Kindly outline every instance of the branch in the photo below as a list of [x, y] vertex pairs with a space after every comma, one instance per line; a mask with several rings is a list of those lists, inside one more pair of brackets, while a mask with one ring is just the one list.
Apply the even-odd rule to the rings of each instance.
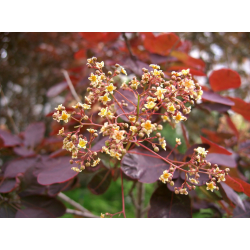
[[[80, 210], [80, 211], [69, 209], [69, 211], [72, 211], [70, 212], [68, 212], [68, 209], [66, 211], [67, 213], [72, 213], [78, 215], [80, 212], [82, 217], [84, 213], [86, 215], [83, 217], [98, 218], [98, 216], [96, 216], [89, 211], [78, 203], [71, 199], [67, 196], [64, 194], [60, 192], [58, 195], [59, 198], [73, 206], [75, 208], [79, 210]], [[71, 212], [73, 211], [75, 211], [75, 212]]]
[[127, 49], [128, 49], [131, 59], [136, 62], [137, 59], [136, 56], [133, 55], [130, 45], [126, 36], [126, 33], [124, 32], [122, 32], [122, 35], [125, 41]]
[[62, 73], [63, 73], [68, 85], [73, 96], [76, 100], [76, 101], [81, 102], [81, 101], [75, 90], [75, 89], [70, 79], [68, 72], [66, 70], [62, 69]]
[[84, 212], [78, 210], [68, 209], [67, 207], [66, 212], [67, 213], [75, 215], [80, 216], [87, 218], [100, 218], [90, 213]]

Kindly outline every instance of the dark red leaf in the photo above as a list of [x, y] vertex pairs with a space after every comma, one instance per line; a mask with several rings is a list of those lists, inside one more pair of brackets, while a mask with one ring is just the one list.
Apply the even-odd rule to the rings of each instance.
[[202, 136], [201, 137], [202, 142], [207, 144], [210, 145], [209, 152], [210, 153], [215, 153], [219, 154], [232, 155], [232, 153], [230, 152], [225, 148], [207, 139]]
[[239, 134], [238, 130], [235, 125], [232, 121], [229, 115], [227, 113], [226, 118], [226, 119], [228, 123], [228, 125], [235, 134], [237, 138], [239, 138]]
[[108, 169], [104, 169], [102, 170], [96, 174], [95, 174], [91, 180], [88, 185], [88, 188], [93, 194], [98, 195], [105, 193], [109, 187], [111, 183], [112, 179], [112, 175], [110, 170]]
[[26, 157], [34, 156], [36, 154], [34, 150], [30, 149], [28, 149], [28, 148], [24, 146], [19, 146], [21, 147], [16, 147], [13, 149], [16, 154], [21, 156]]
[[38, 183], [42, 185], [50, 185], [56, 183], [60, 183], [65, 182], [75, 177], [78, 173], [72, 170], [71, 171], [71, 167], [75, 167], [78, 165], [69, 163], [70, 157], [59, 157], [61, 158], [57, 158], [49, 159], [45, 161], [37, 166], [37, 170], [39, 173], [37, 176]]
[[45, 124], [42, 122], [38, 122], [40, 123], [34, 123], [29, 125], [26, 129], [24, 133], [24, 142], [25, 146], [29, 147], [34, 148], [39, 144], [40, 144], [44, 137], [45, 129]]
[[242, 115], [246, 120], [250, 121], [250, 103], [248, 103], [239, 98], [237, 98], [227, 97], [231, 100], [236, 104], [232, 107], [232, 110], [237, 113]]
[[241, 83], [241, 79], [239, 75], [236, 71], [229, 69], [223, 68], [225, 69], [214, 70], [209, 77], [209, 81], [212, 89], [215, 91], [220, 91], [229, 89], [234, 88], [234, 89], [240, 87]]
[[[152, 183], [158, 180], [161, 175], [162, 175], [163, 171], [169, 168], [169, 164], [167, 164], [167, 163], [150, 152], [144, 149], [140, 148], [136, 148], [129, 151], [129, 152], [125, 154], [121, 162], [121, 168], [122, 170], [126, 175], [143, 183]], [[165, 157], [166, 157], [168, 153], [167, 151]]]
[[245, 211], [239, 206], [236, 207], [233, 212], [233, 217], [236, 218], [250, 218], [250, 202], [248, 201], [244, 201], [243, 203], [245, 207]]
[[103, 42], [103, 43], [116, 40], [120, 35], [120, 32], [80, 32], [81, 36], [86, 40], [89, 42], [94, 43], [96, 43]]
[[250, 184], [236, 177], [230, 177], [233, 178], [236, 182], [240, 183], [243, 188], [243, 192], [248, 196], [250, 197]]
[[205, 100], [217, 103], [223, 104], [229, 106], [234, 106], [235, 102], [231, 100], [218, 94], [211, 91], [207, 91], [203, 89], [203, 92], [202, 99]]
[[16, 184], [16, 180], [14, 179], [6, 179], [1, 183], [0, 184], [0, 193], [7, 193], [11, 192], [16, 189], [17, 185]]
[[230, 168], [234, 168], [238, 165], [237, 164], [233, 156], [231, 154], [231, 156], [223, 154], [211, 153], [209, 153], [206, 158], [207, 161], [212, 163], [213, 164], [217, 164], [223, 166], [232, 167]]
[[63, 203], [55, 198], [53, 198], [46, 196], [33, 195], [31, 196], [23, 197], [21, 201], [23, 205], [27, 207], [23, 210], [19, 210], [16, 215], [17, 218], [50, 218], [61, 217], [66, 212], [66, 208]]
[[231, 107], [231, 106], [226, 105], [218, 103], [204, 102], [200, 104], [199, 105], [199, 106], [209, 111], [216, 111], [222, 113], [224, 113], [228, 111]]
[[228, 133], [219, 132], [215, 132], [205, 129], [201, 129], [202, 133], [203, 133], [212, 141], [219, 144], [221, 143], [225, 143], [223, 142], [227, 139], [233, 138], [231, 137], [235, 135], [234, 134]]
[[225, 183], [230, 187], [236, 191], [239, 192], [244, 192], [244, 188], [243, 188], [242, 184], [237, 181], [232, 177], [228, 175], [227, 174]]
[[19, 145], [23, 142], [22, 141], [18, 136], [14, 135], [13, 135], [10, 133], [4, 130], [0, 130], [0, 136], [2, 139], [5, 147], [12, 147], [14, 146]]
[[86, 50], [85, 49], [81, 49], [75, 53], [74, 56], [74, 57], [76, 60], [86, 58]]
[[183, 195], [177, 195], [170, 191], [166, 186], [167, 185], [163, 185], [159, 187], [158, 187], [153, 194], [150, 200], [150, 209], [148, 213], [148, 217], [151, 218], [191, 218], [192, 216], [191, 203], [189, 196]]
[[29, 168], [35, 165], [35, 164], [37, 160], [36, 158], [27, 158], [23, 159], [13, 160], [9, 162], [4, 173], [4, 177], [7, 178], [14, 178], [16, 177], [18, 173], [23, 173]]
[[144, 41], [144, 45], [145, 49], [151, 52], [151, 53], [155, 53], [161, 55], [168, 55], [171, 49], [175, 46], [175, 48], [176, 48], [181, 45], [181, 43], [179, 37], [173, 33], [163, 34], [156, 36], [152, 33], [150, 32], [146, 33], [142, 33], [145, 37]]

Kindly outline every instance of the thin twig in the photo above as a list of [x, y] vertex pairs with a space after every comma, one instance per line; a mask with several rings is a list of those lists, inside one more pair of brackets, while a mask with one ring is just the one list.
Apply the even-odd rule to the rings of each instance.
[[126, 33], [124, 32], [122, 32], [122, 35], [125, 41], [127, 49], [128, 49], [131, 59], [136, 62], [137, 58], [136, 60], [136, 56], [133, 55], [130, 45], [126, 36]]
[[81, 100], [77, 94], [73, 85], [70, 79], [68, 72], [66, 70], [62, 69], [62, 73], [63, 73], [67, 83], [73, 96], [76, 100], [76, 101], [81, 102]]
[[134, 181], [133, 184], [130, 189], [128, 194], [131, 198], [132, 202], [136, 209], [138, 209], [138, 205], [134, 197], [133, 192], [134, 189], [136, 185], [136, 181]]
[[90, 216], [94, 218], [95, 217], [97, 217], [88, 210], [81, 205], [75, 201], [69, 198], [69, 197], [62, 193], [59, 193], [58, 196], [60, 198], [64, 201], [70, 204], [71, 205], [75, 208], [79, 210], [83, 213], [88, 215], [89, 218]]
[[70, 209], [66, 209], [66, 213], [73, 214], [79, 216], [90, 218], [98, 218], [98, 217], [90, 213], [84, 212], [77, 210]]

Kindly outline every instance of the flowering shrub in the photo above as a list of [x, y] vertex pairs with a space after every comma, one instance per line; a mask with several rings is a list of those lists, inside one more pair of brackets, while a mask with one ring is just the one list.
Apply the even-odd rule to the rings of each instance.
[[[191, 112], [191, 106], [198, 100], [200, 100], [203, 93], [199, 84], [193, 81], [189, 69], [171, 73], [171, 80], [164, 80], [164, 74], [158, 65], [153, 64], [149, 65], [153, 70], [142, 69], [143, 73], [140, 81], [135, 77], [127, 83], [123, 82], [119, 87], [114, 82], [114, 78], [121, 74], [127, 75], [126, 70], [117, 63], [114, 72], [109, 71], [107, 75], [103, 72], [104, 62], [98, 63], [96, 57], [88, 59], [87, 66], [96, 70], [95, 74], [91, 73], [90, 79], [90, 86], [87, 90], [89, 94], [85, 98], [85, 103], [78, 102], [75, 106], [71, 107], [76, 110], [69, 114], [67, 113], [64, 106], [60, 105], [55, 109], [57, 110], [53, 115], [53, 119], [59, 122], [62, 120], [66, 124], [70, 118], [74, 120], [80, 125], [75, 126], [76, 130], [67, 132], [62, 128], [58, 134], [64, 137], [62, 148], [72, 153], [71, 163], [75, 162], [78, 166], [71, 169], [77, 172], [81, 172], [87, 167], [95, 167], [99, 164], [101, 160], [98, 156], [99, 153], [104, 153], [120, 161], [132, 147], [141, 147], [155, 157], [164, 161], [169, 165], [169, 169], [164, 170], [159, 179], [164, 184], [168, 183], [172, 186], [174, 186], [173, 176], [177, 170], [185, 174], [185, 181], [179, 186], [174, 188], [176, 194], [183, 194], [188, 195], [188, 191], [194, 190], [200, 182], [200, 174], [208, 176], [206, 184], [208, 189], [212, 192], [220, 188], [215, 184], [225, 180], [225, 175], [230, 169], [220, 170], [217, 164], [212, 164], [205, 159], [208, 151], [201, 147], [196, 148], [189, 161], [182, 162], [170, 159], [172, 153], [181, 143], [180, 139], [176, 138], [176, 146], [168, 154], [163, 156], [159, 154], [160, 148], [167, 152], [165, 139], [160, 132], [163, 129], [162, 122], [169, 122], [173, 126], [181, 121], [187, 121], [186, 115]], [[92, 144], [99, 133], [106, 138], [101, 149], [93, 151]], [[89, 116], [88, 112], [98, 101], [102, 107], [95, 120]], [[89, 139], [80, 132], [82, 127], [88, 125]], [[126, 97], [129, 94], [135, 98], [136, 102]], [[126, 122], [118, 122], [118, 118], [123, 118]], [[121, 97], [122, 101], [117, 100], [117, 96]], [[125, 214], [125, 209], [121, 213]], [[146, 146], [146, 143], [151, 146]]]

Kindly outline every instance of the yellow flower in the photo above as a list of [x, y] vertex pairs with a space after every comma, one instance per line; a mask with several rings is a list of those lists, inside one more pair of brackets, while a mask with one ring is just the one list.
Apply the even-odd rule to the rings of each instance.
[[93, 134], [93, 133], [97, 132], [97, 130], [91, 129], [87, 129], [87, 131]]
[[90, 59], [87, 59], [87, 61], [89, 64], [93, 64], [94, 62], [92, 58], [88, 58]]
[[147, 98], [147, 102], [154, 102], [158, 99], [156, 98], [154, 98], [150, 96], [148, 97]]
[[141, 126], [145, 129], [148, 136], [148, 138], [150, 134], [155, 127], [153, 124], [152, 125], [150, 120], [147, 120], [147, 121], [141, 124]]
[[156, 105], [157, 104], [152, 101], [151, 101], [146, 104], [144, 104], [145, 107], [149, 109], [153, 109]]
[[160, 70], [154, 69], [153, 74], [154, 76], [161, 77], [162, 70]]
[[109, 93], [113, 94], [113, 92], [116, 88], [115, 85], [114, 87], [112, 82], [109, 86], [106, 86], [106, 92], [111, 92]]
[[137, 127], [135, 126], [130, 126], [130, 131], [132, 131], [133, 136], [137, 131]]
[[99, 78], [98, 76], [93, 74], [92, 72], [91, 75], [88, 79], [92, 82], [94, 83], [98, 82]]
[[181, 71], [184, 76], [188, 74], [189, 74], [190, 70], [191, 69], [186, 69], [188, 70], [183, 70]]
[[207, 188], [206, 189], [211, 191], [212, 193], [215, 188], [216, 190], [216, 186], [214, 182], [212, 181], [209, 183], [206, 182]]
[[100, 218], [105, 218], [105, 214], [102, 214], [102, 212]]
[[60, 129], [57, 135], [62, 135], [64, 132], [64, 127], [62, 127], [61, 131]]
[[205, 148], [199, 147], [196, 149], [198, 154], [202, 156], [204, 158], [205, 158], [208, 152], [208, 151], [205, 150]]
[[123, 73], [124, 75], [128, 75], [127, 74], [126, 70], [122, 67], [121, 68], [121, 73]]
[[66, 111], [63, 111], [61, 116], [60, 119], [61, 120], [63, 120], [66, 124], [68, 121], [68, 117], [69, 119], [70, 115], [69, 113], [68, 115]]
[[105, 122], [101, 129], [99, 133], [103, 133], [104, 132], [108, 129], [109, 123], [107, 122]]
[[171, 104], [167, 106], [167, 111], [173, 114], [174, 114], [174, 113], [176, 109], [174, 105], [172, 104]]
[[198, 184], [200, 182], [196, 180], [197, 179], [191, 178], [189, 179], [191, 183], [196, 184]]
[[65, 110], [65, 109], [64, 105], [63, 107], [61, 103], [60, 106], [59, 104], [57, 108], [54, 108], [59, 111]]
[[160, 66], [153, 64], [148, 65], [154, 69], [160, 69]]
[[176, 143], [177, 145], [181, 145], [181, 139], [177, 138], [176, 139]]
[[159, 143], [164, 150], [166, 151], [166, 142], [164, 138], [164, 137], [160, 138], [159, 139]]
[[137, 79], [133, 79], [131, 82], [131, 87], [135, 89], [137, 89], [140, 83]]
[[200, 100], [202, 96], [203, 92], [204, 91], [200, 90], [199, 89], [198, 94], [196, 98], [196, 100]]
[[125, 137], [122, 135], [126, 132], [124, 130], [118, 131], [120, 130], [115, 130], [113, 135], [112, 138], [116, 140], [117, 143], [124, 139]]
[[133, 123], [136, 121], [136, 117], [134, 116], [129, 116], [129, 121]]
[[81, 138], [79, 138], [78, 148], [79, 147], [80, 148], [84, 148], [85, 150], [87, 142], [87, 141]]
[[108, 107], [104, 108], [102, 108], [100, 112], [98, 114], [99, 116], [104, 117], [107, 115]]
[[99, 99], [100, 100], [102, 101], [105, 106], [107, 103], [107, 102], [111, 101], [111, 100], [108, 95], [110, 94], [106, 93], [104, 96], [100, 96]]
[[70, 169], [76, 172], [82, 172], [82, 170], [80, 170], [80, 169], [76, 167], [73, 167]]
[[168, 179], [172, 177], [172, 174], [167, 171], [169, 170], [165, 170], [164, 172], [163, 170], [163, 174], [160, 176], [159, 180], [160, 180], [164, 183], [168, 182], [170, 180]]
[[170, 120], [168, 116], [165, 115], [160, 117], [163, 119], [163, 122], [167, 122], [166, 121], [170, 122]]
[[84, 109], [91, 109], [91, 106], [84, 103], [82, 106]]
[[96, 159], [98, 160], [94, 160], [92, 165], [90, 166], [94, 167], [99, 164], [100, 160], [100, 158]]
[[182, 120], [186, 120], [186, 117], [182, 116], [181, 112], [178, 112], [176, 116], [173, 116], [173, 120], [174, 119], [176, 123], [178, 123]]
[[159, 99], [164, 99], [164, 93], [168, 90], [164, 89], [160, 88], [162, 87], [157, 87], [157, 92], [156, 90], [155, 94], [158, 98]]
[[104, 67], [104, 62], [103, 61], [100, 63], [99, 64], [97, 61], [96, 66], [101, 69], [102, 68]]
[[82, 107], [83, 109], [83, 104], [79, 102], [74, 106], [71, 106], [75, 109]]
[[218, 178], [217, 182], [224, 181], [226, 181], [225, 176], [225, 174], [218, 174], [216, 177]]
[[185, 89], [189, 90], [193, 90], [195, 87], [195, 85], [193, 81], [194, 80], [186, 79], [185, 80], [183, 83], [185, 87]]

